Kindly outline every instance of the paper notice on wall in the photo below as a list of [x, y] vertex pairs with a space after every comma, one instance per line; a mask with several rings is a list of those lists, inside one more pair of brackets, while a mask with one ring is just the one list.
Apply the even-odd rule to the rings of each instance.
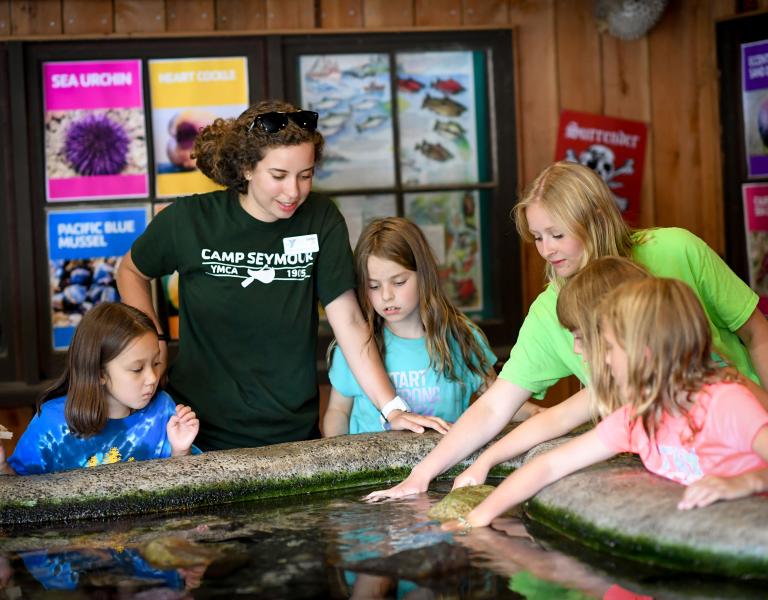
[[746, 239], [750, 286], [760, 297], [759, 307], [764, 314], [768, 314], [768, 183], [742, 184], [746, 234]]
[[148, 197], [147, 151], [141, 64], [139, 60], [107, 61], [49, 62], [43, 64], [45, 164], [46, 168], [46, 197], [49, 202], [60, 201]]
[[221, 188], [198, 170], [192, 156], [196, 137], [200, 130], [218, 118], [231, 118], [239, 116], [248, 106], [248, 88], [247, 57], [217, 57], [213, 58], [164, 59], [149, 60], [149, 72], [152, 108], [153, 144], [155, 163], [156, 196], [160, 198], [173, 197], [206, 192]]

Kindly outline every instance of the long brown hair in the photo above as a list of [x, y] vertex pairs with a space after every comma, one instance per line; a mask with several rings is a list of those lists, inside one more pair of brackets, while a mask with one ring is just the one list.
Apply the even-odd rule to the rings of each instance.
[[[591, 365], [593, 373], [593, 388], [601, 415], [609, 414], [623, 404], [631, 404], [633, 417], [640, 420], [651, 440], [664, 413], [688, 415], [695, 400], [695, 394], [707, 383], [736, 380], [739, 376], [721, 368], [712, 358], [712, 340], [709, 322], [700, 301], [690, 287], [681, 280], [651, 277], [642, 280], [624, 283], [608, 294], [598, 306], [600, 331], [610, 328], [616, 341], [627, 354], [627, 385], [625, 390], [618, 389], [604, 360]], [[688, 420], [694, 435], [697, 428]]]
[[369, 277], [368, 270], [368, 258], [372, 256], [392, 261], [417, 274], [419, 293], [419, 312], [425, 331], [426, 344], [431, 367], [449, 379], [459, 381], [459, 372], [451, 351], [450, 343], [453, 339], [458, 346], [464, 364], [486, 384], [490, 383], [492, 367], [476, 337], [486, 340], [483, 333], [461, 312], [453, 305], [441, 287], [436, 260], [426, 239], [420, 228], [408, 219], [397, 217], [390, 217], [373, 221], [362, 232], [355, 248], [354, 259], [358, 282], [357, 293], [360, 305], [369, 327], [370, 336], [374, 339], [383, 359], [385, 352], [383, 335], [384, 319], [377, 314], [368, 296]]
[[[633, 245], [632, 232], [623, 219], [617, 207], [612, 193], [603, 179], [590, 168], [568, 161], [559, 161], [545, 168], [528, 187], [512, 212], [518, 233], [527, 242], [534, 241], [529, 229], [526, 211], [531, 204], [539, 203], [553, 220], [557, 221], [565, 230], [585, 244], [582, 267], [592, 260], [604, 256], [620, 256], [630, 258]], [[546, 267], [547, 280], [561, 288], [565, 280], [557, 275], [549, 262]]]
[[253, 126], [256, 116], [269, 112], [296, 113], [299, 109], [290, 103], [280, 100], [265, 100], [250, 107], [236, 118], [230, 119], [219, 118], [199, 132], [196, 138], [193, 156], [200, 171], [215, 182], [243, 194], [247, 192], [248, 182], [244, 174], [261, 161], [269, 149], [282, 146], [292, 146], [310, 142], [314, 145], [316, 163], [320, 162], [324, 145], [323, 135], [317, 130], [310, 132], [290, 120], [284, 128], [274, 133], [267, 133], [257, 126]]
[[45, 392], [39, 401], [38, 410], [43, 402], [66, 395], [65, 414], [68, 426], [73, 433], [87, 437], [101, 431], [107, 423], [108, 410], [105, 385], [101, 382], [105, 365], [118, 356], [133, 340], [148, 333], [157, 333], [154, 323], [144, 312], [126, 304], [105, 302], [97, 305], [86, 313], [76, 328], [68, 353], [65, 371]]

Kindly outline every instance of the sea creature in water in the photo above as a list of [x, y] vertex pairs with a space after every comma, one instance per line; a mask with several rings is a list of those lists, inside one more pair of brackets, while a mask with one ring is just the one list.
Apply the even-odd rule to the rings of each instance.
[[444, 162], [450, 160], [454, 156], [445, 147], [438, 143], [436, 144], [432, 144], [424, 140], [421, 143], [416, 145], [415, 149], [419, 151], [428, 158], [440, 162]]
[[377, 127], [387, 120], [388, 117], [381, 115], [372, 115], [367, 118], [362, 122], [356, 124], [356, 128], [359, 133], [365, 130], [373, 129]]
[[341, 101], [341, 98], [329, 97], [323, 97], [319, 102], [315, 103], [310, 103], [310, 108], [323, 111], [327, 110], [331, 110], [337, 107]]
[[461, 124], [455, 121], [444, 121], [437, 120], [434, 127], [434, 131], [445, 138], [452, 140], [465, 139], [466, 129]]
[[66, 133], [64, 152], [68, 161], [76, 172], [81, 176], [104, 175], [116, 175], [126, 168], [130, 139], [123, 126], [105, 115], [90, 114], [71, 124]]
[[430, 96], [427, 92], [421, 107], [446, 117], [457, 117], [467, 110], [466, 106], [447, 97], [439, 98]]
[[405, 78], [407, 79], [398, 78], [397, 83], [400, 90], [413, 93], [419, 92], [425, 85], [412, 77]]
[[429, 86], [446, 94], [457, 94], [466, 90], [459, 82], [452, 78], [446, 79], [440, 79], [438, 78]]
[[444, 521], [464, 517], [494, 491], [496, 487], [489, 485], [477, 485], [473, 486], [467, 486], [453, 490], [440, 501], [429, 509], [427, 514], [429, 518]]
[[378, 105], [378, 101], [370, 98], [366, 98], [356, 103], [352, 104], [352, 108], [356, 110], [370, 110]]

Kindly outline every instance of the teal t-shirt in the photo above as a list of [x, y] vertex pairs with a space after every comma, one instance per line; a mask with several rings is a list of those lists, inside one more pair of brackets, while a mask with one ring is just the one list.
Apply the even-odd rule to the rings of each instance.
[[[471, 395], [482, 385], [484, 380], [471, 372], [461, 360], [461, 354], [456, 342], [452, 340], [451, 349], [454, 360], [458, 362], [458, 381], [450, 380], [430, 367], [425, 338], [409, 339], [399, 337], [384, 328], [385, 368], [398, 395], [406, 401], [413, 412], [424, 415], [437, 416], [454, 423], [468, 407]], [[383, 431], [378, 410], [365, 394], [354, 377], [340, 348], [336, 347], [334, 351], [329, 376], [331, 384], [342, 395], [353, 398], [349, 430], [351, 434]], [[495, 363], [496, 357], [481, 335], [476, 332], [476, 337], [491, 365]]]
[[[714, 350], [742, 373], [759, 383], [747, 349], [735, 333], [748, 319], [757, 306], [758, 297], [705, 242], [687, 230], [679, 228], [660, 228], [639, 231], [634, 234], [633, 260], [644, 266], [655, 276], [679, 279], [690, 285], [703, 304], [711, 325]], [[549, 387], [562, 378], [574, 374], [586, 385], [587, 379], [586, 367], [581, 357], [573, 352], [573, 336], [559, 324], [556, 313], [557, 292], [551, 285], [539, 295], [531, 306], [500, 377], [532, 392], [534, 397], [541, 398]]]

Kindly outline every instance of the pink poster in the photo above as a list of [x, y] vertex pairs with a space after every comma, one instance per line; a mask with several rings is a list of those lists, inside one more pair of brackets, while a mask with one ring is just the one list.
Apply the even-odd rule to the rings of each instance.
[[759, 306], [763, 314], [768, 314], [768, 183], [742, 184], [742, 192], [744, 207], [747, 252], [749, 271], [749, 281], [751, 288], [759, 294], [760, 300]]
[[43, 64], [46, 182], [46, 197], [49, 202], [61, 201], [148, 197], [147, 151], [141, 64], [141, 60], [111, 60], [105, 61], [52, 62]]

